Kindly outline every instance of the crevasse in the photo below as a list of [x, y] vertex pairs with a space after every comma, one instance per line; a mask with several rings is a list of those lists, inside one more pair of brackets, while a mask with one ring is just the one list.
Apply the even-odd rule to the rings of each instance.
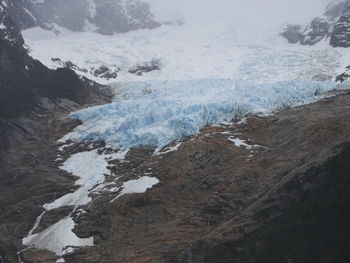
[[114, 147], [122, 149], [148, 145], [154, 146], [159, 149], [175, 141], [181, 140], [186, 137], [198, 133], [200, 129], [207, 125], [215, 125], [225, 121], [229, 121], [237, 115], [248, 113], [260, 113], [267, 114], [281, 108], [311, 102], [324, 92], [331, 90], [336, 83], [329, 81], [322, 82], [307, 80], [299, 80], [287, 81], [265, 84], [258, 84], [240, 80], [228, 79], [198, 79], [196, 80], [172, 81], [154, 81], [119, 83], [114, 85], [116, 94], [114, 103], [101, 106], [88, 108], [71, 114], [69, 117], [82, 120], [83, 124], [64, 137], [62, 141], [70, 139], [74, 141], [93, 140], [101, 140]]

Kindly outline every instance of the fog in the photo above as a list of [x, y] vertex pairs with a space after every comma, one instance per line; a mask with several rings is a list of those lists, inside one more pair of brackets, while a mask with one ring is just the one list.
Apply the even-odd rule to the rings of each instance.
[[151, 5], [153, 13], [160, 19], [164, 20], [181, 18], [186, 23], [192, 22], [211, 23], [234, 23], [236, 24], [247, 23], [258, 26], [273, 26], [277, 24], [294, 23], [303, 24], [308, 22], [316, 16], [322, 15], [326, 7], [332, 0], [147, 0]]

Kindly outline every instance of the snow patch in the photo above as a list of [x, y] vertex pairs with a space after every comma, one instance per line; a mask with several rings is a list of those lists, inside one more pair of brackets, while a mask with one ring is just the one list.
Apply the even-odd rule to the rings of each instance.
[[36, 22], [37, 20], [33, 15], [28, 9], [23, 7], [23, 9], [33, 20], [34, 21]]
[[165, 148], [160, 151], [154, 153], [154, 155], [163, 155], [168, 153], [173, 152], [178, 150], [182, 143], [183, 142], [179, 142], [174, 145], [175, 146], [170, 146]]
[[154, 177], [144, 176], [136, 180], [131, 180], [126, 182], [121, 186], [122, 190], [120, 194], [115, 198], [110, 202], [112, 202], [119, 198], [120, 197], [127, 194], [144, 193], [148, 189], [159, 183], [159, 180]]
[[45, 204], [44, 207], [47, 210], [52, 210], [60, 207], [69, 206], [78, 206], [87, 204], [91, 201], [91, 197], [89, 197], [90, 190], [96, 185], [103, 182], [105, 179], [105, 175], [109, 175], [112, 173], [107, 169], [108, 163], [103, 155], [98, 154], [98, 150], [94, 150], [89, 152], [81, 152], [73, 155], [68, 159], [64, 163], [60, 168], [65, 171], [70, 173], [81, 178], [74, 183], [80, 186], [75, 192], [67, 194], [58, 199], [51, 203]]
[[247, 150], [251, 150], [255, 148], [262, 148], [262, 146], [258, 145], [250, 145], [244, 140], [230, 136], [230, 137], [226, 138], [233, 143], [234, 143], [235, 146], [241, 148], [239, 147], [243, 147], [247, 149]]
[[75, 226], [73, 219], [69, 216], [62, 219], [53, 225], [49, 227], [40, 233], [27, 236], [23, 240], [23, 244], [29, 246], [33, 246], [39, 249], [44, 249], [49, 250], [53, 252], [57, 255], [63, 255], [65, 250], [70, 247], [80, 247], [93, 246], [93, 238], [80, 238], [75, 235], [72, 231]]
[[131, 150], [129, 149], [124, 149], [126, 150], [121, 150], [115, 153], [109, 154], [104, 154], [105, 159], [110, 160], [124, 160], [129, 152]]

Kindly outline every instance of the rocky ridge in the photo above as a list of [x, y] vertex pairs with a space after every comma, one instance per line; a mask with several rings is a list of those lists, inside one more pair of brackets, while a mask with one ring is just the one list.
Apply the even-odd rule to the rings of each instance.
[[350, 37], [348, 33], [348, 29], [350, 28], [350, 14], [349, 10], [350, 6], [350, 1], [346, 0], [335, 0], [328, 6], [323, 16], [313, 19], [309, 25], [305, 27], [298, 25], [288, 25], [282, 35], [284, 37], [291, 43], [295, 44], [298, 43], [302, 45], [313, 45], [325, 39], [329, 39], [331, 46], [336, 47], [350, 47]]
[[61, 27], [75, 32], [90, 31], [97, 32], [103, 34], [110, 35], [114, 33], [120, 33], [143, 28], [152, 29], [161, 25], [153, 17], [148, 4], [139, 0], [75, 0], [73, 6], [70, 0], [47, 0], [39, 1], [29, 0], [31, 1], [23, 0], [16, 1], [8, 0], [3, 0], [0, 5], [7, 10], [15, 23], [20, 30], [38, 26], [49, 30], [53, 30], [58, 33]]

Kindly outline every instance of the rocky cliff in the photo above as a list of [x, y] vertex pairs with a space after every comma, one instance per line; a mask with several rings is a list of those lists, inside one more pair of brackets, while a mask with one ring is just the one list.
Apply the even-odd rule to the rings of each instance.
[[20, 30], [36, 26], [46, 29], [58, 30], [59, 26], [72, 31], [92, 31], [104, 34], [109, 34], [125, 32], [142, 28], [146, 28], [151, 29], [160, 26], [154, 19], [150, 11], [150, 7], [147, 3], [137, 0], [75, 0], [73, 4], [71, 0], [50, 0], [36, 1], [20, 0], [18, 1], [4, 0], [1, 5], [7, 10]]
[[85, 102], [92, 90], [91, 88], [93, 84], [87, 80], [79, 77], [72, 70], [64, 68], [56, 70], [50, 70], [38, 61], [30, 57], [24, 46], [24, 41], [19, 31], [10, 14], [3, 6], [5, 2], [0, 5], [0, 129], [1, 147], [0, 151], [4, 150], [4, 147], [7, 143], [5, 134], [10, 133], [7, 129], [9, 119], [13, 120], [24, 114], [27, 114], [39, 106], [42, 99], [48, 99], [53, 102], [59, 99], [68, 99], [73, 102], [81, 104]]
[[303, 45], [314, 45], [322, 40], [326, 39], [330, 41], [330, 45], [334, 47], [350, 47], [350, 37], [348, 32], [350, 27], [350, 1], [346, 0], [335, 0], [328, 6], [323, 16], [313, 19], [309, 25], [305, 27], [298, 25], [288, 25], [284, 32], [282, 34], [289, 42], [294, 44], [299, 43]]

